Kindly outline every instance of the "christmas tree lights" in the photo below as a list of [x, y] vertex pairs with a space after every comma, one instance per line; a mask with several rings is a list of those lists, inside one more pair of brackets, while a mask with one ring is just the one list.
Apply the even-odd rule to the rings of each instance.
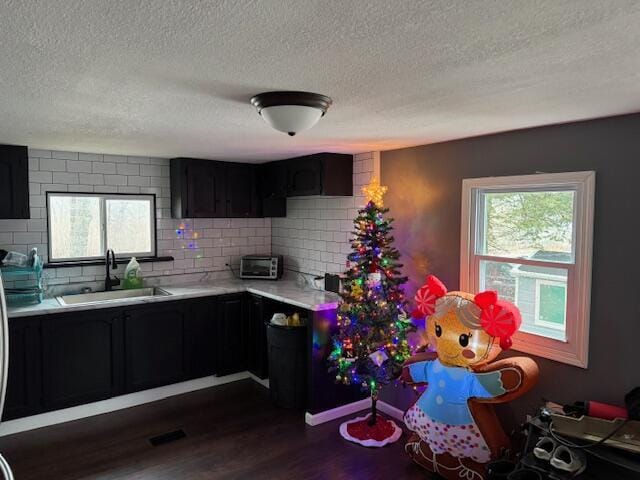
[[400, 274], [399, 252], [393, 245], [391, 220], [384, 217], [389, 209], [383, 207], [383, 196], [387, 189], [374, 178], [371, 183], [362, 189], [368, 201], [364, 208], [360, 209], [354, 221], [354, 230], [351, 242], [352, 252], [348, 256], [348, 268], [337, 316], [338, 332], [333, 338], [333, 348], [329, 356], [330, 368], [337, 382], [347, 385], [358, 385], [364, 390], [370, 392], [372, 400], [372, 414], [369, 419], [369, 426], [376, 423], [375, 405], [380, 387], [399, 377], [404, 361], [411, 356], [412, 350], [407, 340], [407, 334], [415, 329], [406, 313], [406, 301], [401, 286], [408, 279]]

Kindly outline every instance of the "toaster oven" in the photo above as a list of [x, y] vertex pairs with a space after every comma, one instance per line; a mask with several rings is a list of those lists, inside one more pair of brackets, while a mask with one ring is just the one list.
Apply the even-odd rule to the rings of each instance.
[[259, 255], [246, 255], [241, 258], [240, 269], [240, 277], [244, 279], [260, 279], [277, 280], [282, 276], [283, 270], [283, 257], [280, 255], [275, 256]]

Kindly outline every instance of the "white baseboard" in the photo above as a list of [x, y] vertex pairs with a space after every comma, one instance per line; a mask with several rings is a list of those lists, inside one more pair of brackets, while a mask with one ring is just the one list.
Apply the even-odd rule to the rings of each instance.
[[[328, 410], [313, 414], [306, 412], [305, 417], [306, 423], [311, 426], [316, 426], [345, 416], [354, 414], [363, 410], [371, 408], [371, 400], [367, 398]], [[397, 420], [402, 421], [404, 416], [403, 411], [387, 403], [379, 400], [377, 403], [378, 410]]]
[[[0, 426], [0, 437], [98, 415], [136, 406], [203, 389], [246, 379], [250, 379], [269, 389], [269, 379], [260, 379], [248, 371], [220, 377], [211, 376], [120, 396], [92, 403], [4, 422]], [[370, 399], [366, 398], [361, 400], [315, 414], [305, 412], [305, 420], [308, 425], [315, 426], [370, 408]], [[403, 421], [404, 412], [380, 399], [377, 403], [378, 410], [397, 420]]]
[[378, 401], [377, 407], [380, 411], [384, 413], [388, 416], [393, 418], [399, 421], [404, 421], [404, 411], [394, 406], [383, 401]]
[[4, 422], [0, 426], [0, 436], [8, 435], [80, 419], [111, 412], [164, 399], [169, 397], [246, 379], [251, 379], [268, 388], [269, 381], [259, 379], [249, 372], [245, 371], [221, 377], [211, 376], [124, 395], [92, 403]]
[[252, 373], [250, 372], [246, 372], [249, 374], [249, 378], [260, 384], [264, 387], [268, 389], [270, 388], [270, 386], [269, 379], [261, 379]]

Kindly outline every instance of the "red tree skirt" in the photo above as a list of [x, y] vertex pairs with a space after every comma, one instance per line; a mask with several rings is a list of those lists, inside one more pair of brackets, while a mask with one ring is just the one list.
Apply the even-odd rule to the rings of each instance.
[[378, 414], [376, 423], [372, 426], [368, 425], [367, 421], [370, 415], [370, 413], [363, 417], [359, 417], [345, 422], [340, 425], [340, 434], [347, 440], [368, 447], [380, 447], [398, 440], [402, 434], [402, 429], [392, 421], [384, 418]]

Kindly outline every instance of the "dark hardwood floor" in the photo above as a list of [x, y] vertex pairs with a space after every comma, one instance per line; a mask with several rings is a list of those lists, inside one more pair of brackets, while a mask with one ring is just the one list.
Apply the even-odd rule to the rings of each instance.
[[[314, 427], [305, 425], [302, 413], [278, 409], [270, 403], [266, 390], [251, 380], [247, 380], [179, 396], [132, 408], [42, 429], [0, 438], [0, 450], [12, 467], [17, 480], [54, 479], [58, 480], [91, 479], [183, 480], [224, 479], [428, 479], [428, 474], [410, 461], [403, 451], [403, 439], [392, 445], [378, 449], [361, 447], [343, 440], [338, 431], [339, 420]], [[154, 447], [148, 438], [183, 428], [187, 437]]]

